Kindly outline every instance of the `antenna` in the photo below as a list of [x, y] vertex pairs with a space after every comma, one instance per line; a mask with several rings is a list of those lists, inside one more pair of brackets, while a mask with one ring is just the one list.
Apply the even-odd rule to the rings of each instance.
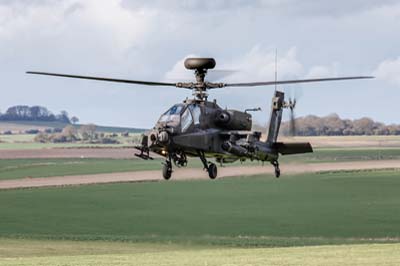
[[277, 80], [277, 73], [278, 75], [277, 70], [277, 47], [275, 50], [275, 93], [277, 90], [277, 82], [276, 84]]

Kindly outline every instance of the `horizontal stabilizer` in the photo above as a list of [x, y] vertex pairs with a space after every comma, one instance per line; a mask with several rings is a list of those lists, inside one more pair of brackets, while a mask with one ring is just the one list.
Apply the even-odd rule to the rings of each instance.
[[297, 154], [308, 153], [312, 153], [313, 151], [312, 147], [310, 143], [290, 143], [276, 142], [278, 143], [274, 143], [273, 147], [281, 154], [284, 155]]

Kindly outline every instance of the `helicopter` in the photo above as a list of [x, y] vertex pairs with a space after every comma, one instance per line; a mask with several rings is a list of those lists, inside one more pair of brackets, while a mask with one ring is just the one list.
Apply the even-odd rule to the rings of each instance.
[[151, 160], [150, 152], [158, 154], [165, 158], [163, 165], [162, 172], [164, 179], [169, 180], [173, 172], [173, 164], [177, 167], [186, 167], [188, 162], [188, 157], [199, 157], [210, 178], [215, 179], [218, 174], [217, 165], [208, 159], [214, 158], [216, 163], [223, 164], [238, 161], [252, 160], [271, 163], [274, 168], [275, 177], [279, 178], [281, 174], [278, 160], [280, 155], [288, 155], [314, 152], [310, 143], [277, 142], [284, 109], [289, 109], [291, 113], [291, 129], [294, 130], [294, 124], [293, 111], [296, 105], [296, 99], [285, 100], [285, 93], [276, 89], [272, 98], [271, 113], [265, 141], [262, 137], [262, 132], [252, 131], [252, 116], [249, 112], [261, 110], [259, 108], [243, 110], [223, 109], [218, 105], [216, 100], [208, 101], [208, 91], [229, 87], [247, 87], [332, 81], [345, 80], [365, 79], [374, 78], [370, 76], [360, 76], [283, 80], [279, 80], [260, 82], [229, 83], [219, 82], [210, 82], [205, 79], [208, 72], [216, 67], [216, 61], [212, 58], [187, 58], [184, 62], [185, 69], [194, 71], [195, 82], [179, 82], [175, 83], [120, 79], [31, 71], [25, 72], [31, 74], [104, 81], [153, 86], [168, 86], [192, 90], [194, 97], [174, 105], [161, 115], [157, 122], [150, 132], [143, 134], [140, 144], [135, 147], [141, 152], [134, 155], [145, 160]]

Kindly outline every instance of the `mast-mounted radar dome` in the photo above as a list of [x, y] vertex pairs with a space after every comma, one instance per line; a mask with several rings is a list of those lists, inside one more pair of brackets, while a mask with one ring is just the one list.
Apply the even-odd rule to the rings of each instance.
[[193, 70], [198, 70], [213, 69], [216, 65], [216, 61], [212, 58], [187, 58], [184, 63], [186, 69]]

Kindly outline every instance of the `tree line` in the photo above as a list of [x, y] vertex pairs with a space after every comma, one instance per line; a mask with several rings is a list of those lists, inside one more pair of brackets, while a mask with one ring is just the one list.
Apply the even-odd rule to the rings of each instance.
[[[295, 130], [297, 136], [339, 136], [362, 135], [400, 135], [400, 125], [396, 124], [387, 125], [383, 123], [377, 122], [372, 119], [367, 117], [353, 120], [349, 119], [342, 119], [336, 114], [332, 114], [324, 117], [320, 117], [312, 115], [298, 118], [295, 119]], [[281, 133], [285, 135], [290, 135], [290, 122], [289, 121], [281, 123]]]
[[14, 106], [8, 108], [4, 114], [0, 112], [0, 121], [33, 121], [56, 122], [60, 122], [68, 124], [74, 123], [75, 124], [80, 120], [74, 116], [70, 118], [68, 112], [62, 110], [59, 114], [55, 114], [47, 109], [46, 107], [40, 106], [36, 106], [18, 105]]
[[[55, 132], [51, 133], [45, 132], [40, 132], [34, 137], [35, 142], [46, 143], [57, 143], [78, 142], [94, 144], [119, 144], [119, 142], [116, 138], [118, 135], [115, 133], [110, 134], [106, 134], [103, 132], [96, 132], [96, 125], [92, 124], [88, 124], [86, 125], [82, 125], [78, 127], [72, 125], [68, 125], [60, 132]], [[122, 135], [125, 136], [129, 136], [129, 132]]]

